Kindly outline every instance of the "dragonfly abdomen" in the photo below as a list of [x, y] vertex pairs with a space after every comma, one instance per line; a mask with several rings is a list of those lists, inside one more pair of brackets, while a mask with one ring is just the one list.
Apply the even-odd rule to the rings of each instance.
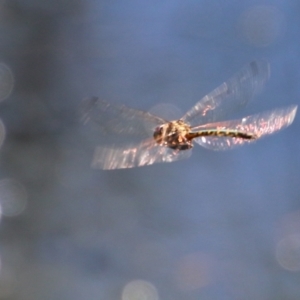
[[245, 132], [233, 129], [206, 129], [200, 131], [188, 133], [187, 138], [191, 140], [192, 139], [200, 137], [210, 136], [219, 137], [226, 137], [239, 138], [249, 140], [257, 139], [258, 137], [257, 135], [253, 133]]

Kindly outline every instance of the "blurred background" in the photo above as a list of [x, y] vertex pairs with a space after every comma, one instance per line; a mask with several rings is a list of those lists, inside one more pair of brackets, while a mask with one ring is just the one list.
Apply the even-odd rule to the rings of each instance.
[[78, 121], [78, 105], [86, 96], [98, 96], [108, 101], [148, 111], [160, 103], [171, 103], [185, 112], [202, 97], [254, 59], [265, 59], [271, 63], [271, 77], [264, 90], [248, 107], [244, 115], [282, 106], [299, 103], [300, 95], [300, 4], [298, 0], [277, 1], [164, 0], [160, 1], [128, 0], [85, 0], [39, 1], [1, 0], [0, 5], [0, 216], [0, 299], [101, 299], [112, 300], [273, 299], [298, 300], [300, 296], [300, 144], [299, 140], [300, 124], [299, 115], [289, 128], [249, 146], [226, 152], [213, 152], [197, 146], [188, 160], [133, 169], [109, 171], [94, 170], [90, 168], [94, 147], [105, 142], [104, 137], [94, 140]]

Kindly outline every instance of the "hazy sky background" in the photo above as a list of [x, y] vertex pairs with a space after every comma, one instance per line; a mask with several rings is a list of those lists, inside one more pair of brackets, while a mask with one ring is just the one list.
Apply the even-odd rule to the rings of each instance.
[[148, 111], [160, 103], [171, 103], [185, 112], [201, 98], [253, 59], [264, 59], [271, 63], [271, 77], [265, 88], [243, 113], [247, 115], [269, 109], [299, 103], [300, 95], [300, 2], [295, 0], [283, 1], [177, 1], [121, 1], [66, 1], [9, 0], [0, 2], [0, 97], [1, 103], [0, 148], [0, 202], [1, 206], [0, 239], [0, 299], [73, 299], [167, 300], [220, 299], [224, 300], [271, 299], [299, 300], [300, 294], [300, 144], [299, 139], [300, 125], [299, 116], [288, 129], [249, 146], [226, 152], [215, 152], [196, 146], [189, 160], [134, 169], [110, 171], [94, 170], [90, 167], [94, 146], [105, 144], [105, 137], [90, 132], [78, 120], [78, 106], [84, 97], [98, 96], [108, 101]]

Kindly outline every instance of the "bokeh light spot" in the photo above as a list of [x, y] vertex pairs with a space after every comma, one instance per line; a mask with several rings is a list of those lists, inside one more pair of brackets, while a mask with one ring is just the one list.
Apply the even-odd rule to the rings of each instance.
[[257, 47], [262, 47], [267, 46], [276, 41], [279, 37], [283, 35], [286, 27], [286, 23], [284, 14], [279, 10], [275, 7], [270, 5], [259, 5], [251, 8], [242, 14], [238, 23], [239, 30], [243, 37], [248, 43], [253, 45]]
[[2, 63], [0, 63], [0, 101], [2, 101], [8, 97], [11, 93], [13, 89], [14, 83], [14, 78], [13, 74], [11, 70], [6, 64]]
[[27, 193], [25, 187], [19, 182], [13, 179], [7, 179], [2, 179], [0, 182], [0, 203], [2, 214], [5, 216], [15, 216], [21, 214], [24, 210], [26, 206], [27, 202]]
[[279, 264], [285, 269], [291, 271], [300, 271], [300, 234], [294, 234], [284, 238], [277, 244], [276, 253], [276, 257]]
[[152, 284], [147, 281], [141, 280], [134, 280], [125, 285], [125, 286], [122, 293], [122, 300], [158, 300], [159, 298], [157, 290]]

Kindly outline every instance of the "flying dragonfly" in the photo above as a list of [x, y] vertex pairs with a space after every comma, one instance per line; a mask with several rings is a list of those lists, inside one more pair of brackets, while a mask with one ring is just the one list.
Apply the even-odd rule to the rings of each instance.
[[[260, 92], [269, 77], [269, 63], [261, 61], [253, 61], [210, 93], [203, 97], [200, 101], [178, 120], [169, 121], [152, 114], [123, 106], [113, 105], [95, 97], [83, 100], [81, 111], [82, 121], [86, 124], [91, 122], [103, 130], [106, 134], [126, 137], [126, 142], [120, 145], [102, 146], [96, 147], [91, 166], [95, 168], [106, 170], [139, 167], [164, 162], [172, 162], [189, 157], [195, 143], [212, 150], [225, 150], [253, 142], [266, 135], [271, 134], [288, 126], [293, 122], [297, 109], [296, 105], [290, 106], [248, 116], [237, 120], [224, 120], [228, 114], [236, 112], [245, 107], [254, 95]], [[132, 136], [139, 140], [130, 142]]]

